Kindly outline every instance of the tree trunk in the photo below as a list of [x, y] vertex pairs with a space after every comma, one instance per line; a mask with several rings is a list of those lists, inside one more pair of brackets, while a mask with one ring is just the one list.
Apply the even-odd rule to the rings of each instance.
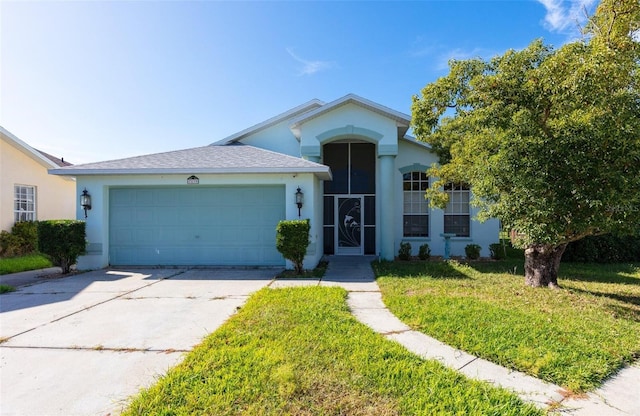
[[531, 245], [525, 249], [525, 262], [524, 266], [525, 272], [525, 282], [528, 286], [537, 287], [542, 287], [559, 288], [557, 281], [558, 274], [561, 258], [567, 244], [562, 244], [558, 246], [548, 245]]

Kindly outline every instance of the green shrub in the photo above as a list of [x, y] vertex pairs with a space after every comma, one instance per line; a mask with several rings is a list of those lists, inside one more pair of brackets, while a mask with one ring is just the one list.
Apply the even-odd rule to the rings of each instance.
[[411, 244], [408, 242], [402, 242], [401, 241], [400, 246], [398, 253], [398, 258], [401, 260], [409, 260], [411, 256], [412, 248]]
[[622, 262], [635, 262], [640, 261], [640, 236], [617, 236], [610, 234], [597, 236], [589, 236], [577, 241], [570, 243], [565, 250], [562, 260], [566, 262], [611, 263]]
[[304, 220], [284, 220], [279, 222], [276, 228], [276, 248], [282, 254], [284, 258], [291, 261], [294, 265], [295, 270], [297, 274], [303, 274], [303, 262], [309, 243], [310, 222], [308, 218]]
[[426, 244], [422, 244], [419, 248], [419, 252], [418, 257], [422, 260], [428, 260], [430, 257], [431, 252], [428, 244], [424, 243]]
[[11, 232], [3, 231], [0, 232], [0, 257], [14, 257], [28, 255], [37, 252], [38, 247], [37, 234], [37, 222], [29, 221], [22, 222], [18, 222], [13, 225]]
[[465, 248], [465, 252], [467, 259], [474, 260], [479, 258], [480, 256], [481, 247], [479, 245], [475, 244], [468, 244]]
[[38, 222], [38, 245], [41, 252], [49, 257], [54, 265], [61, 267], [63, 273], [69, 273], [72, 265], [76, 263], [78, 257], [86, 252], [86, 237], [85, 222], [73, 220], [49, 220]]
[[12, 234], [13, 234], [23, 239], [23, 251], [22, 255], [31, 254], [38, 251], [38, 234], [37, 229], [38, 225], [36, 221], [23, 221], [15, 223], [12, 229]]
[[497, 260], [501, 260], [506, 258], [506, 246], [501, 243], [494, 243], [489, 246], [491, 257], [492, 258]]
[[21, 255], [21, 249], [23, 245], [23, 242], [21, 238], [9, 232], [2, 230], [0, 233], [0, 257], [13, 257]]

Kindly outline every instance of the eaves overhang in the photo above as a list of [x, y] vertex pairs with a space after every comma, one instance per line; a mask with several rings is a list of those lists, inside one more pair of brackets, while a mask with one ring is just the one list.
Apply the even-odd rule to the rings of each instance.
[[13, 146], [32, 159], [41, 165], [46, 168], [58, 168], [59, 166], [35, 149], [23, 141], [1, 126], [0, 127], [0, 133], [5, 140]]
[[289, 174], [312, 173], [322, 180], [332, 180], [332, 174], [329, 167], [322, 165], [326, 169], [300, 168], [204, 168], [197, 168], [193, 169], [189, 168], [165, 169], [158, 168], [154, 169], [65, 169], [50, 169], [49, 173], [54, 175], [67, 176], [111, 176], [140, 175], [159, 175], [198, 174], [280, 174], [284, 173]]

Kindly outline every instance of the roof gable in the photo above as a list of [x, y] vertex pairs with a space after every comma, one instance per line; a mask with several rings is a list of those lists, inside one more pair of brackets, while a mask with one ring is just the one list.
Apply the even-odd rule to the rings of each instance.
[[410, 116], [361, 97], [354, 94], [348, 94], [343, 97], [300, 115], [292, 120], [291, 129], [298, 138], [300, 134], [300, 126], [309, 121], [347, 104], [353, 104], [386, 117], [395, 121], [399, 131], [398, 137], [403, 137], [408, 130], [411, 120]]
[[[18, 149], [23, 153], [47, 169], [56, 168], [64, 166], [68, 163], [33, 148], [7, 130], [0, 126], [0, 135], [4, 141], [9, 143]], [[55, 161], [60, 160], [60, 164]]]
[[322, 100], [314, 99], [273, 117], [267, 120], [213, 143], [210, 145], [224, 145], [239, 141], [244, 138], [257, 133], [284, 121], [295, 118], [295, 117], [323, 106], [325, 104]]

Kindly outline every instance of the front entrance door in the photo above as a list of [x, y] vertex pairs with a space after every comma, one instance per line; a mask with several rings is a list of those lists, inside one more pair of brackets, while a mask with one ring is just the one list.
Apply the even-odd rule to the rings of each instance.
[[335, 247], [337, 247], [336, 254], [341, 255], [363, 255], [363, 234], [364, 230], [363, 223], [363, 196], [346, 196], [335, 198], [337, 206], [334, 212], [337, 214], [336, 222], [338, 230], [336, 234], [336, 242]]

